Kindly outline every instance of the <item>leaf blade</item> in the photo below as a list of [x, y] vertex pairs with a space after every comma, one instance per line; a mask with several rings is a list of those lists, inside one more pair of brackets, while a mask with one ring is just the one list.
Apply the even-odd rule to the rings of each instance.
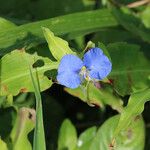
[[58, 145], [58, 150], [68, 149], [69, 150], [74, 150], [75, 146], [76, 148], [77, 140], [77, 135], [75, 127], [73, 125], [70, 120], [66, 119], [67, 120], [64, 120], [61, 126], [59, 134]]
[[52, 85], [52, 81], [48, 79], [44, 73], [49, 70], [56, 69], [57, 69], [58, 65], [58, 62], [54, 62], [47, 58], [42, 57], [35, 54], [32, 55], [20, 50], [16, 50], [6, 55], [0, 60], [1, 64], [0, 85], [0, 95], [7, 95], [9, 94], [16, 95], [20, 92], [30, 92], [34, 91], [30, 79], [30, 74], [28, 70], [28, 65], [25, 59], [26, 56], [30, 61], [32, 64], [32, 65], [39, 60], [43, 61], [44, 65], [45, 66], [38, 67], [33, 69], [33, 73], [36, 74], [36, 68], [40, 79], [40, 86], [41, 92]]
[[8, 29], [7, 31], [1, 31], [0, 34], [0, 56], [1, 56], [10, 51], [19, 47], [26, 47], [27, 45], [34, 46], [30, 44], [35, 42], [39, 44], [45, 42], [44, 37], [42, 33], [41, 26], [44, 26], [50, 28], [55, 34], [60, 36], [61, 35], [69, 34], [72, 32], [80, 32], [86, 30], [92, 30], [89, 32], [93, 32], [93, 31], [103, 27], [117, 26], [118, 24], [117, 22], [109, 10], [105, 9], [101, 9], [101, 10], [90, 11], [79, 13], [71, 14], [40, 21], [32, 23], [25, 24], [12, 29]]
[[33, 150], [46, 150], [45, 137], [44, 129], [43, 118], [42, 102], [42, 101], [40, 93], [39, 80], [37, 73], [35, 77], [33, 74], [32, 69], [29, 63], [29, 68], [31, 79], [34, 89], [36, 100], [36, 121], [34, 133], [33, 146]]
[[73, 52], [70, 48], [68, 42], [54, 35], [54, 33], [47, 28], [43, 27], [42, 28], [43, 32], [49, 47], [50, 51], [56, 60], [61, 60], [62, 57], [67, 54], [73, 54]]

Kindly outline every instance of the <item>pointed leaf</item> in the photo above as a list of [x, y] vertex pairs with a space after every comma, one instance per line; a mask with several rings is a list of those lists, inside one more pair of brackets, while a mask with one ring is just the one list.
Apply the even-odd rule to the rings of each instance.
[[36, 71], [36, 75], [34, 78], [33, 73], [33, 68], [31, 67], [30, 60], [26, 60], [29, 62], [29, 68], [31, 80], [34, 88], [34, 91], [36, 99], [36, 121], [34, 133], [33, 148], [33, 150], [46, 150], [45, 135], [44, 129], [43, 118], [42, 102], [42, 101], [40, 93], [40, 91], [39, 78], [37, 73]]
[[7, 30], [11, 28], [15, 27], [17, 26], [13, 23], [1, 17], [0, 18], [0, 31], [2, 31]]
[[58, 142], [58, 150], [66, 150], [64, 149], [70, 150], [74, 150], [75, 146], [76, 148], [77, 140], [77, 135], [75, 127], [73, 125], [70, 120], [66, 119], [62, 124], [60, 130]]
[[73, 52], [70, 48], [67, 41], [64, 40], [54, 35], [54, 33], [47, 28], [43, 27], [42, 27], [44, 35], [48, 44], [50, 51], [56, 60], [61, 60], [62, 57], [67, 54], [73, 54]]

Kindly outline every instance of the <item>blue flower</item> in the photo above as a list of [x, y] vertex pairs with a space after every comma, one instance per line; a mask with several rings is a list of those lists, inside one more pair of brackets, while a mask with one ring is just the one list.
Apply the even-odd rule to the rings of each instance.
[[88, 81], [96, 79], [97, 80], [101, 80], [105, 78], [111, 71], [112, 67], [112, 65], [110, 61], [107, 56], [105, 56], [100, 48], [93, 48], [84, 54], [83, 61], [81, 59], [74, 55], [70, 54], [66, 55], [61, 59], [60, 64], [58, 68], [58, 72], [57, 79], [60, 84], [70, 88], [77, 88], [84, 80], [88, 80]]

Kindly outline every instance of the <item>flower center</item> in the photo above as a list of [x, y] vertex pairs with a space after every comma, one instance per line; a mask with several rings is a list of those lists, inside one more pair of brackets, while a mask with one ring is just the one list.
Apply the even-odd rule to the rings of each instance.
[[91, 79], [89, 76], [89, 72], [87, 68], [84, 66], [81, 68], [79, 75], [80, 73], [81, 77], [83, 77], [85, 80], [90, 81]]

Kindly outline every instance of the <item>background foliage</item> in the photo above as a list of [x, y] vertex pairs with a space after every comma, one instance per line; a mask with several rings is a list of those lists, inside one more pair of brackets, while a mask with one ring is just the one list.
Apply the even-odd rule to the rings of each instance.
[[[150, 123], [149, 114], [150, 84], [150, 4], [147, 2], [140, 4], [135, 0], [74, 0], [76, 1], [68, 0], [4, 0], [0, 6], [0, 108], [0, 150], [29, 150], [33, 149], [48, 150], [109, 150], [122, 150], [126, 149], [133, 150], [149, 150], [150, 146]], [[72, 89], [63, 87], [57, 83], [56, 79], [57, 69], [61, 58], [66, 54], [70, 53], [82, 57], [85, 49], [89, 41], [91, 41], [101, 48], [107, 56], [111, 59], [113, 68], [107, 80], [97, 82], [95, 87], [92, 83], [89, 86], [88, 101], [87, 96], [82, 88]]]

